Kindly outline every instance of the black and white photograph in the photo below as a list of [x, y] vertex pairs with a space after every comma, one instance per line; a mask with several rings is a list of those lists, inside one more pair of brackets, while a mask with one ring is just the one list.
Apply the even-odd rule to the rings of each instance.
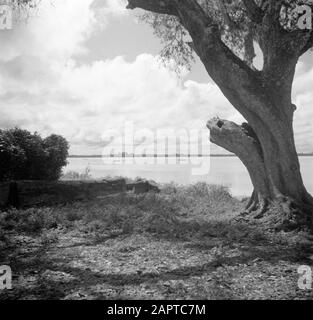
[[[313, 300], [313, 0], [0, 0], [0, 305], [6, 301], [103, 301], [100, 320], [116, 316], [129, 318], [173, 316], [209, 316], [209, 301], [286, 300]], [[150, 308], [140, 305], [140, 301], [150, 302]]]

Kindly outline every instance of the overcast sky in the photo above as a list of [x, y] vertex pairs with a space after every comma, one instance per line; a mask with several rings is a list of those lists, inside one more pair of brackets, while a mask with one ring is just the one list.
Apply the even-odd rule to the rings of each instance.
[[[137, 17], [140, 11], [127, 11], [123, 0], [42, 0], [42, 4], [26, 24], [15, 25], [12, 31], [0, 31], [0, 128], [8, 128], [17, 126], [46, 135], [56, 133], [63, 135], [71, 142], [71, 154], [101, 154], [104, 144], [101, 138], [103, 132], [112, 128], [122, 128], [126, 121], [133, 121], [137, 129], [156, 129], [160, 128], [183, 129], [205, 128], [206, 121], [211, 117], [217, 116], [238, 122], [244, 121], [228, 102], [206, 74], [200, 62], [195, 64], [191, 73], [185, 75], [182, 80], [178, 80], [175, 74], [160, 65], [157, 56], [161, 48], [160, 43], [148, 26], [138, 23]], [[293, 93], [294, 102], [298, 107], [295, 119], [295, 130], [298, 152], [313, 152], [313, 53], [303, 58], [299, 63]], [[221, 152], [214, 147], [212, 152]]]

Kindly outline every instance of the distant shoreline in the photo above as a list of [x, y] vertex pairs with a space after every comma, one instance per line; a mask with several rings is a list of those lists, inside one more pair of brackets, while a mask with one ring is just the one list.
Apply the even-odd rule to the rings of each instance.
[[[211, 155], [190, 155], [190, 157], [201, 157], [205, 158], [210, 157], [214, 158], [215, 157], [237, 157], [236, 155], [232, 154], [213, 154]], [[101, 158], [104, 156], [98, 155], [71, 155], [67, 158]], [[163, 155], [156, 155], [158, 156], [153, 155], [149, 155], [145, 156], [135, 155], [134, 157], [136, 158], [145, 158], [143, 157], [149, 158], [154, 157], [159, 158], [163, 157], [162, 158], [166, 157]], [[111, 156], [106, 156], [106, 158], [134, 158], [132, 157], [134, 156], [124, 156], [126, 157], [119, 156], [109, 157]], [[311, 154], [298, 154], [299, 157], [313, 157], [313, 153], [309, 153]], [[167, 158], [171, 158], [176, 157], [175, 155], [168, 155]], [[180, 158], [189, 157], [185, 155], [180, 155], [180, 156], [176, 158], [182, 157]]]

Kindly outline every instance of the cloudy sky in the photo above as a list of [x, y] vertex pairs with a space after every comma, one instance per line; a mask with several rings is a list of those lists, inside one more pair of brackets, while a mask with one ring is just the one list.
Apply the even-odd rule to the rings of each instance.
[[[136, 128], [157, 130], [161, 128], [182, 129], [205, 128], [206, 121], [211, 117], [218, 116], [239, 122], [243, 120], [227, 101], [206, 74], [200, 62], [195, 63], [192, 71], [179, 80], [172, 72], [161, 66], [157, 59], [162, 45], [148, 26], [138, 22], [139, 11], [126, 11], [124, 0], [42, 0], [41, 5], [28, 21], [15, 26], [12, 30], [0, 31], [0, 128], [7, 128], [17, 126], [33, 131], [37, 131], [44, 136], [54, 133], [62, 134], [71, 142], [71, 154], [101, 154], [104, 146], [103, 133], [113, 128], [122, 128], [126, 121], [132, 121]], [[299, 106], [295, 120], [295, 128], [298, 152], [313, 152], [313, 89], [313, 54], [305, 57], [299, 62], [293, 95], [295, 104]], [[222, 152], [217, 148], [213, 147], [213, 152]]]

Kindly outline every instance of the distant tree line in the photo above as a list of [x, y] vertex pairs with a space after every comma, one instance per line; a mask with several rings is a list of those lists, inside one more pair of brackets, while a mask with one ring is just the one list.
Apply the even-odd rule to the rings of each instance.
[[63, 166], [67, 165], [68, 152], [69, 148], [69, 144], [66, 139], [61, 136], [53, 134], [44, 139], [37, 133], [32, 133], [28, 131], [17, 128], [6, 130], [0, 130], [0, 181], [21, 180], [58, 180], [61, 176]]

